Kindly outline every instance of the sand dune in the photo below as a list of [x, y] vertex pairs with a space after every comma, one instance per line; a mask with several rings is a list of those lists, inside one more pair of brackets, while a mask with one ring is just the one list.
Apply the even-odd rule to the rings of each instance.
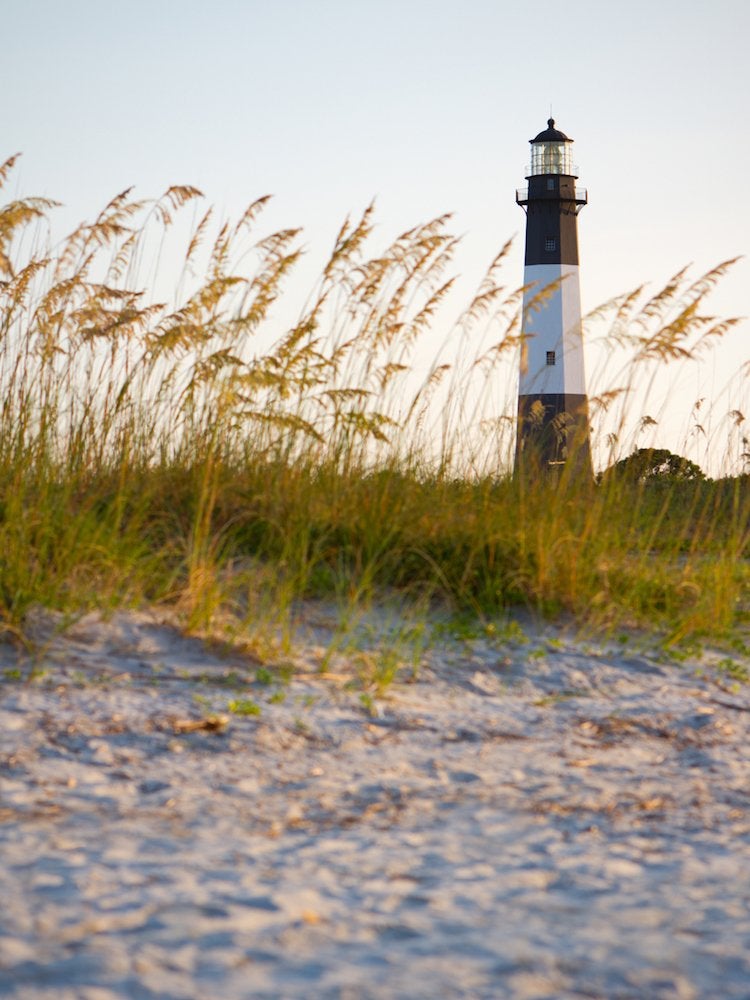
[[[101, 1000], [112, 998], [382, 998], [750, 997], [750, 687], [734, 683], [719, 655], [667, 663], [634, 640], [622, 645], [582, 641], [560, 630], [531, 625], [493, 635], [455, 634], [436, 617], [425, 651], [380, 698], [362, 687], [362, 677], [394, 619], [375, 612], [357, 644], [339, 652], [323, 676], [318, 671], [335, 623], [329, 612], [311, 607], [292, 653], [260, 665], [251, 656], [186, 637], [154, 613], [118, 613], [107, 621], [93, 614], [59, 635], [51, 617], [39, 618], [36, 657], [5, 647], [0, 668], [0, 997]], [[749, 665], [735, 655], [734, 674]]]

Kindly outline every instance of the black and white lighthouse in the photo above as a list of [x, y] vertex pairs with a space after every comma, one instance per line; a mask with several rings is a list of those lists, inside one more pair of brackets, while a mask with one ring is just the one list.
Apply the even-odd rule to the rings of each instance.
[[577, 169], [572, 162], [572, 140], [556, 128], [554, 119], [548, 119], [547, 128], [531, 140], [531, 161], [526, 177], [529, 186], [516, 192], [516, 202], [523, 207], [527, 215], [521, 352], [516, 453], [516, 471], [560, 468], [568, 464], [590, 475], [591, 465], [580, 302], [577, 214], [587, 202], [587, 191], [576, 186]]

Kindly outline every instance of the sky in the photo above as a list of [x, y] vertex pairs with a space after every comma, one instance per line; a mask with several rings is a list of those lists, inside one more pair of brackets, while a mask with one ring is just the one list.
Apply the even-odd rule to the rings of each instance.
[[[530, 139], [544, 127], [551, 111], [559, 127], [575, 140], [574, 157], [590, 201], [579, 217], [582, 303], [585, 311], [646, 281], [654, 290], [684, 264], [699, 272], [750, 250], [750, 211], [746, 175], [750, 160], [747, 98], [750, 93], [750, 4], [745, 0], [514, 1], [492, 0], [177, 0], [0, 0], [0, 22], [6, 42], [0, 68], [0, 159], [23, 152], [9, 195], [46, 195], [63, 202], [58, 224], [69, 228], [94, 214], [116, 193], [132, 184], [141, 196], [156, 196], [173, 183], [194, 183], [223, 216], [236, 217], [253, 198], [272, 192], [269, 226], [303, 226], [311, 260], [329, 251], [341, 220], [376, 199], [378, 233], [384, 243], [409, 226], [452, 211], [452, 229], [464, 237], [456, 266], [472, 284], [507, 238], [516, 236], [506, 278], [513, 287], [522, 283], [524, 214], [515, 203], [515, 188], [523, 185]], [[750, 358], [750, 325], [742, 324], [679, 393], [708, 393], [722, 410], [740, 404], [740, 388], [730, 400], [719, 391]], [[744, 258], [721, 284], [710, 303], [720, 316], [750, 314], [750, 262]], [[663, 443], [677, 450], [680, 418], [675, 417]]]

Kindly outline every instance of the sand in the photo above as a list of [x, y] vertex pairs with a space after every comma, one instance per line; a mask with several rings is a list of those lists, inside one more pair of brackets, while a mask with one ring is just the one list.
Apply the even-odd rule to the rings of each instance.
[[[373, 665], [375, 654], [345, 649], [318, 673], [334, 623], [331, 613], [310, 606], [291, 653], [271, 657], [261, 670], [251, 656], [184, 636], [155, 612], [87, 616], [61, 635], [50, 617], [39, 619], [35, 659], [7, 645], [0, 653], [0, 997], [53, 1000], [129, 998], [603, 998], [749, 998], [750, 985], [750, 686], [733, 682], [719, 653], [671, 663], [632, 637], [625, 643], [586, 642], [561, 629], [529, 623], [488, 636], [429, 622], [428, 647], [382, 696], [363, 690], [356, 673]], [[376, 645], [394, 623], [377, 612], [363, 627], [359, 646]], [[736, 654], [735, 674], [750, 665]]]

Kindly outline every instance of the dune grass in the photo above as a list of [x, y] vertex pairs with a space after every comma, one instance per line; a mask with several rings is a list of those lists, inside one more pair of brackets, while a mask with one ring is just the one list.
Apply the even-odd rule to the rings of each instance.
[[[40, 605], [68, 611], [158, 602], [172, 605], [190, 630], [207, 630], [231, 621], [234, 636], [253, 633], [261, 622], [281, 632], [290, 628], [300, 598], [327, 596], [350, 610], [388, 593], [417, 614], [432, 602], [489, 619], [519, 605], [598, 629], [633, 627], [655, 630], [673, 642], [701, 637], [738, 641], [748, 616], [750, 480], [739, 475], [716, 481], [640, 480], [625, 476], [512, 476], [514, 389], [522, 290], [501, 284], [505, 246], [441, 343], [463, 345], [457, 356], [440, 352], [426, 372], [414, 361], [424, 338], [445, 327], [440, 308], [452, 291], [450, 267], [456, 244], [443, 217], [407, 231], [377, 255], [368, 257], [373, 209], [341, 227], [335, 246], [296, 323], [280, 331], [275, 316], [302, 250], [296, 229], [254, 236], [266, 198], [255, 202], [235, 224], [215, 224], [209, 209], [188, 236], [174, 279], [173, 302], [159, 303], [151, 298], [153, 268], [176, 268], [174, 257], [158, 253], [186, 206], [200, 204], [200, 192], [182, 185], [154, 202], [136, 201], [125, 191], [55, 247], [49, 245], [47, 220], [54, 203], [29, 197], [0, 208], [0, 620], [6, 635], [23, 638], [29, 610]], [[617, 411], [630, 386], [653, 377], [654, 366], [675, 358], [694, 359], [733, 325], [703, 315], [704, 300], [728, 264], [693, 281], [683, 272], [651, 298], [639, 290], [603, 308], [612, 343], [629, 350], [630, 364], [609, 389], [591, 400], [592, 414]], [[610, 431], [612, 458], [624, 441], [626, 413], [622, 407], [622, 437]], [[13, 158], [0, 169], [3, 183], [13, 167]]]

